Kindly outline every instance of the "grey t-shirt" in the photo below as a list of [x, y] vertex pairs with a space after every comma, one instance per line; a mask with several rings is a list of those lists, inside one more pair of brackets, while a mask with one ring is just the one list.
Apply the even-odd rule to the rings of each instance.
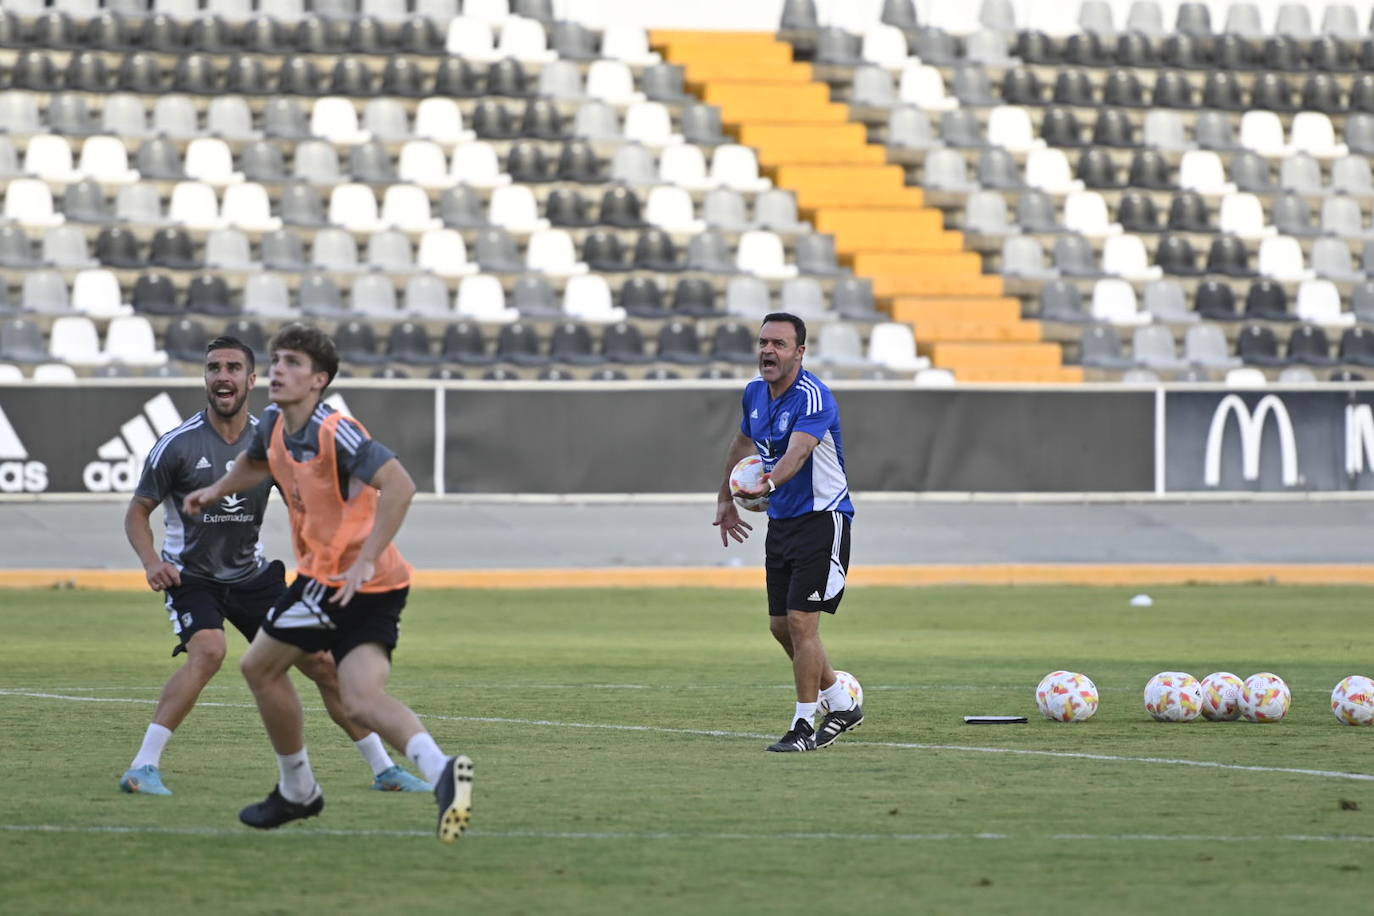
[[163, 503], [165, 528], [161, 557], [184, 573], [201, 578], [229, 583], [242, 581], [258, 573], [265, 565], [265, 552], [258, 538], [272, 484], [271, 478], [248, 492], [230, 494], [193, 517], [182, 513], [183, 498], [191, 491], [209, 486], [226, 473], [259, 422], [251, 416], [248, 434], [235, 443], [228, 443], [215, 431], [203, 410], [160, 438], [145, 462], [143, 473], [135, 492], [137, 496]]
[[[369, 437], [356, 422], [347, 417], [342, 417], [335, 429], [336, 459], [341, 495], [345, 500], [350, 497], [350, 479], [368, 485], [378, 470], [395, 455], [389, 448]], [[322, 423], [335, 409], [321, 402], [312, 414], [310, 420], [296, 433], [284, 432], [284, 443], [297, 461], [309, 461], [320, 452], [319, 439]], [[274, 404], [265, 409], [247, 448], [248, 456], [256, 460], [267, 460], [269, 444], [276, 424], [281, 421], [281, 409]]]

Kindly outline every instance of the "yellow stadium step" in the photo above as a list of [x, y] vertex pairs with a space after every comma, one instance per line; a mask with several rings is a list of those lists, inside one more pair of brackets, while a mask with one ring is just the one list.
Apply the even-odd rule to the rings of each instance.
[[981, 259], [977, 253], [956, 251], [925, 254], [894, 254], [866, 251], [860, 251], [853, 256], [854, 271], [863, 275], [896, 274], [920, 274], [925, 273], [972, 276], [981, 268]]
[[847, 149], [819, 146], [815, 147], [773, 146], [762, 144], [747, 144], [755, 147], [761, 161], [767, 161], [770, 166], [777, 167], [792, 165], [879, 165], [886, 162], [885, 154], [873, 147], [851, 148]]
[[850, 188], [872, 191], [883, 189], [899, 190], [904, 188], [905, 171], [899, 166], [887, 165], [843, 166], [817, 166], [793, 165], [779, 167], [777, 174], [778, 183], [785, 187], [797, 189], [823, 189], [832, 190]]
[[1038, 367], [999, 366], [970, 368], [955, 370], [957, 380], [964, 382], [1010, 384], [1081, 384], [1084, 380], [1084, 370], [1079, 366]]
[[893, 299], [890, 312], [894, 320], [922, 325], [926, 322], [945, 322], [949, 321], [1001, 323], [1021, 320], [1021, 305], [1018, 299], [1007, 297], [983, 297], [975, 298], [953, 297], [927, 298], [900, 297]]
[[684, 80], [690, 84], [705, 84], [718, 81], [729, 81], [784, 84], [806, 84], [812, 82], [812, 69], [808, 64], [798, 63], [780, 65], [732, 55], [722, 59], [696, 59], [684, 65]]
[[1062, 365], [1062, 349], [1060, 344], [1052, 342], [970, 342], [941, 341], [933, 342], [927, 347], [921, 342], [918, 333], [918, 341], [923, 352], [928, 351], [933, 361], [940, 366], [954, 369], [957, 375], [961, 369], [984, 369], [1002, 366], [1037, 367], [1058, 367]]
[[916, 274], [884, 273], [869, 275], [873, 277], [875, 295], [882, 298], [918, 296], [1001, 296], [1004, 292], [1002, 277], [997, 275], [924, 275]]
[[817, 215], [816, 224], [817, 231], [859, 237], [869, 231], [875, 236], [894, 236], [898, 238], [914, 234], [925, 236], [944, 232], [942, 215], [939, 211], [929, 208], [910, 210], [900, 210], [856, 207], [849, 209], [829, 209]]
[[[866, 189], [841, 185], [837, 187], [789, 188], [796, 193], [799, 205], [802, 209], [821, 211], [816, 214], [818, 218], [824, 212], [855, 208], [869, 209], [884, 208], [906, 212], [912, 212], [924, 209], [924, 194], [920, 188], [885, 188]], [[935, 215], [939, 216], [937, 211], [931, 211]]]
[[928, 319], [915, 322], [916, 338], [923, 344], [931, 345], [943, 342], [988, 342], [1029, 343], [1039, 342], [1043, 339], [1039, 322], [1023, 321], [1018, 318], [1011, 321], [982, 321], [974, 319]]
[[791, 46], [766, 33], [703, 32], [699, 33], [656, 31], [651, 34], [650, 42], [670, 60], [676, 63], [746, 60], [759, 65], [769, 65], [782, 69], [795, 67]]

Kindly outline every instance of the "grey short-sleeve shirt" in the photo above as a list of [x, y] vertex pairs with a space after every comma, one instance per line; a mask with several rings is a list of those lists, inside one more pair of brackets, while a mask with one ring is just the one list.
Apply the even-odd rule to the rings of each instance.
[[[161, 438], [148, 456], [135, 495], [164, 505], [165, 534], [160, 556], [186, 574], [225, 583], [240, 582], [260, 572], [266, 560], [259, 536], [272, 483], [270, 479], [249, 491], [229, 494], [218, 503], [191, 517], [181, 512], [184, 497], [193, 490], [209, 486], [226, 473], [248, 439], [247, 435], [235, 443], [228, 443], [211, 427], [204, 409]], [[259, 421], [250, 416], [249, 437]]]

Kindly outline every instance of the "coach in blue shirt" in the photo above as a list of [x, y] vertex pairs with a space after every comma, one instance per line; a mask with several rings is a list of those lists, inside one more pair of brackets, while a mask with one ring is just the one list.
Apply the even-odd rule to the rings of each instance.
[[[768, 497], [768, 528], [764, 553], [771, 632], [792, 660], [797, 700], [789, 731], [767, 750], [782, 752], [810, 751], [833, 743], [840, 735], [863, 724], [863, 711], [836, 677], [819, 636], [820, 612], [835, 613], [842, 599], [849, 560], [851, 523], [854, 512], [847, 485], [838, 405], [829, 387], [802, 366], [807, 330], [801, 318], [784, 312], [765, 315], [758, 337], [758, 375], [743, 390], [741, 430], [729, 446], [714, 524], [719, 527], [723, 546], [746, 540], [753, 527], [741, 518], [733, 497]], [[758, 492], [731, 492], [730, 475], [736, 463], [755, 452], [763, 459], [766, 475]], [[818, 728], [813, 725], [820, 695], [830, 709]]]

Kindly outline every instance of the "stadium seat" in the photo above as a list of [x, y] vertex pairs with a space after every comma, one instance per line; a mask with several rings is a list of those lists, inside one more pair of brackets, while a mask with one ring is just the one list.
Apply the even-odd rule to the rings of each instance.
[[1327, 327], [1348, 327], [1353, 325], [1356, 319], [1352, 312], [1342, 312], [1340, 293], [1333, 282], [1324, 279], [1305, 280], [1299, 284], [1295, 306], [1295, 314], [1299, 320]]
[[1134, 289], [1127, 280], [1109, 279], [1098, 280], [1094, 286], [1090, 314], [1092, 320], [1125, 326], [1150, 324], [1152, 318], [1151, 314], [1140, 310]]
[[79, 269], [96, 267], [97, 263], [89, 254], [84, 230], [74, 225], [64, 225], [47, 229], [42, 239], [41, 259], [44, 264], [64, 269]]
[[509, 323], [517, 321], [521, 315], [517, 310], [507, 307], [504, 293], [498, 278], [488, 275], [466, 276], [459, 284], [455, 307], [458, 316], [487, 323]]
[[910, 325], [896, 322], [882, 322], [871, 326], [867, 355], [869, 361], [894, 372], [911, 373], [930, 366], [929, 359], [917, 355], [915, 338]]
[[255, 265], [249, 247], [249, 238], [237, 229], [215, 229], [205, 238], [205, 267], [225, 271], [248, 271]]
[[108, 360], [101, 347], [96, 328], [90, 317], [81, 316], [62, 316], [55, 318], [49, 331], [48, 346], [48, 357], [78, 367], [97, 367], [105, 364]]
[[1175, 371], [1187, 365], [1187, 360], [1179, 358], [1171, 330], [1161, 325], [1149, 325], [1135, 328], [1132, 334], [1132, 357], [1139, 366], [1158, 371]]
[[144, 367], [164, 366], [168, 359], [167, 352], [157, 348], [152, 327], [147, 318], [137, 315], [114, 317], [109, 324], [102, 356], [108, 362]]
[[441, 277], [466, 276], [477, 272], [477, 265], [468, 262], [466, 246], [462, 235], [453, 229], [431, 229], [422, 234], [419, 241], [415, 261], [418, 268], [429, 271]]
[[618, 106], [625, 106], [645, 100], [645, 94], [634, 89], [634, 79], [631, 71], [625, 62], [601, 59], [593, 61], [587, 71], [585, 90], [588, 97]]

